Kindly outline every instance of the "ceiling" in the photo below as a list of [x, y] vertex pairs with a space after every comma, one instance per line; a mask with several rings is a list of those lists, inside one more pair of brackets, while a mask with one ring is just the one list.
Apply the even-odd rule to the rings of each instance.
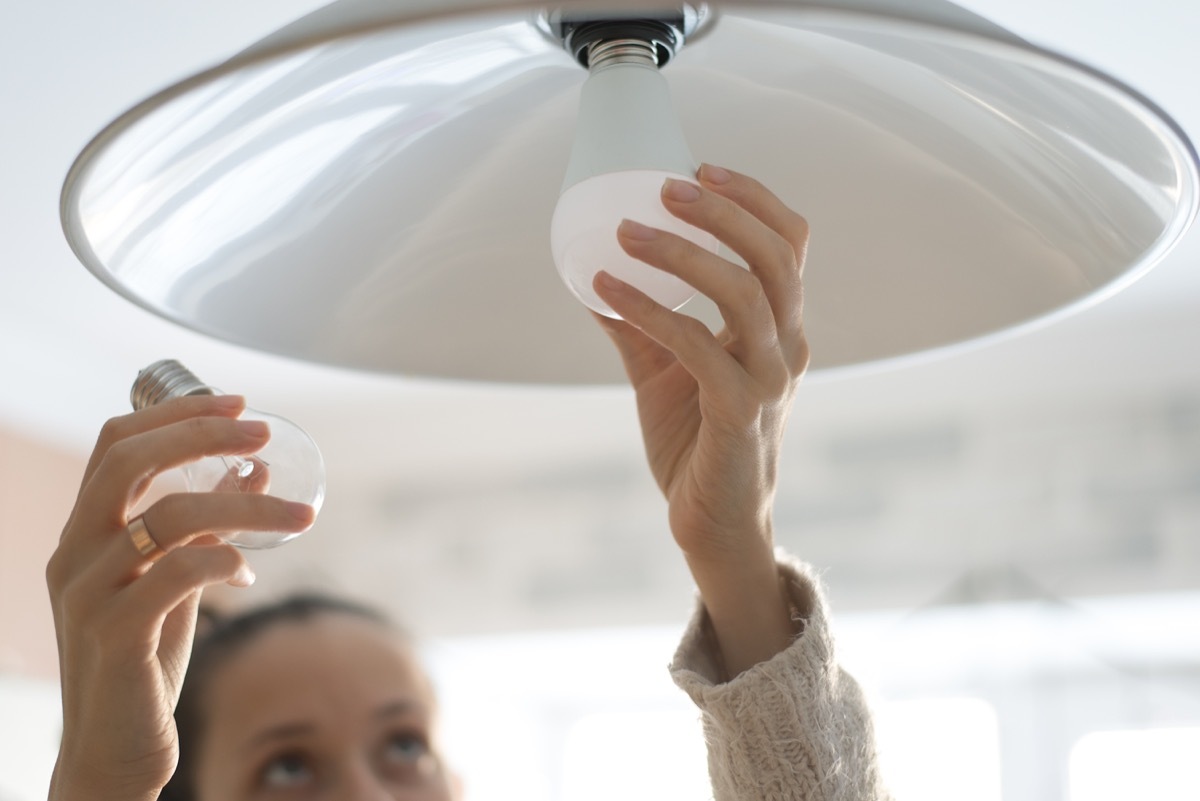
[[[8, 5], [0, 25], [0, 137], [5, 154], [0, 194], [0, 425], [73, 451], [86, 452], [102, 420], [124, 411], [130, 382], [139, 368], [162, 357], [180, 358], [203, 378], [303, 424], [322, 444], [330, 469], [330, 501], [317, 530], [293, 546], [254, 557], [261, 576], [287, 583], [320, 582], [391, 598], [408, 610], [420, 608], [434, 630], [635, 620], [676, 616], [687, 582], [662, 530], [666, 519], [645, 474], [630, 396], [624, 389], [564, 389], [490, 386], [372, 376], [294, 362], [203, 339], [154, 317], [115, 296], [78, 264], [62, 237], [57, 214], [58, 193], [68, 166], [90, 137], [117, 114], [159, 88], [229, 55], [320, 3], [309, 0], [186, 3], [49, 1]], [[1004, 441], [1009, 459], [1041, 458], [1012, 444], [1038, 419], [1061, 422], [1056, 449], [1085, 445], [1136, 410], [1188, 406], [1200, 391], [1200, 227], [1146, 278], [1095, 308], [1010, 340], [885, 371], [813, 380], [803, 390], [786, 452], [785, 477], [804, 477], [834, 495], [867, 474], [830, 472], [847, 447], [901, 448], [886, 472], [901, 487], [928, 477], [909, 456], [935, 451], [977, 466], [979, 453], [961, 443]], [[1199, 139], [1200, 7], [1177, 0], [1043, 2], [1039, 0], [973, 0], [965, 5], [1029, 39], [1101, 68], [1146, 94]], [[855, 604], [913, 603], [929, 593], [932, 580], [872, 596], [865, 577]], [[787, 545], [847, 566], [871, 554], [838, 550], [797, 534]], [[895, 509], [872, 520], [912, 533], [908, 551], [921, 554], [920, 524]], [[1154, 469], [1192, 465], [1190, 438]], [[571, 583], [588, 591], [579, 604], [557, 604]], [[993, 551], [958, 551], [957, 569]], [[1200, 515], [1184, 511], [1175, 526], [1200, 528]], [[459, 571], [439, 584], [422, 565]], [[463, 596], [474, 588], [498, 600], [485, 606]], [[987, 517], [1002, 501], [990, 495], [976, 511]], [[997, 486], [1021, 471], [993, 467]], [[1200, 587], [1200, 577], [1188, 574], [1179, 585]], [[1181, 504], [1200, 494], [1187, 483]]]

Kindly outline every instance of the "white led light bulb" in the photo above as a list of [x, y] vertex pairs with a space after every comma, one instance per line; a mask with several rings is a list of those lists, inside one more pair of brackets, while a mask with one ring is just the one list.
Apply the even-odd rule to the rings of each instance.
[[660, 191], [667, 177], [695, 182], [696, 166], [672, 108], [668, 86], [658, 69], [653, 46], [635, 39], [596, 43], [590, 51], [589, 75], [582, 89], [577, 129], [563, 188], [551, 222], [551, 248], [557, 269], [570, 290], [588, 307], [611, 318], [619, 316], [595, 294], [592, 283], [597, 271], [604, 270], [634, 286], [668, 308], [677, 309], [695, 294], [695, 290], [678, 278], [628, 256], [617, 243], [616, 228], [624, 218], [679, 235], [714, 253], [720, 245], [714, 236], [674, 217], [662, 205]]

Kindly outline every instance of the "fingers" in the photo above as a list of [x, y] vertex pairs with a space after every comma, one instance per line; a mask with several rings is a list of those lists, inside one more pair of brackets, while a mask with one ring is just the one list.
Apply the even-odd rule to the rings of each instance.
[[123, 587], [146, 580], [177, 552], [223, 544], [219, 536], [244, 531], [302, 532], [311, 526], [315, 516], [312, 506], [282, 500], [271, 496], [228, 493], [183, 493], [165, 496], [146, 510], [141, 519], [148, 535], [166, 555], [154, 562], [139, 551], [126, 527], [115, 532], [101, 548], [78, 582], [90, 588], [89, 594], [98, 599], [106, 597]]
[[[153, 504], [141, 517], [150, 535], [162, 550], [169, 552], [186, 545], [198, 536], [230, 534], [243, 531], [303, 532], [312, 525], [316, 514], [311, 506], [266, 495], [234, 493], [180, 493], [166, 496]], [[130, 552], [140, 557], [128, 536], [120, 536], [115, 538], [122, 547], [115, 549], [123, 562], [129, 563]]]
[[[181, 603], [207, 586], [222, 582], [244, 587], [253, 583], [254, 575], [244, 557], [235, 547], [213, 539], [173, 550], [134, 580], [114, 586], [111, 580], [111, 564], [93, 564], [81, 571], [66, 571], [52, 558], [47, 573], [60, 649], [60, 658], [67, 658], [71, 641], [83, 641], [92, 645], [126, 651], [128, 656], [151, 657], [155, 651], [151, 644], [159, 638], [156, 628]], [[126, 537], [113, 539], [109, 552], [127, 562], [132, 558], [141, 558]]]
[[[679, 236], [658, 231], [627, 220], [618, 227], [619, 243], [628, 254], [666, 272], [676, 275], [716, 303], [734, 343], [734, 353], [751, 372], [755, 374], [780, 367], [777, 328], [772, 310], [759, 279], [745, 270]], [[709, 194], [712, 199], [745, 217], [745, 212], [719, 197]], [[775, 234], [770, 235], [787, 249]], [[762, 230], [767, 231], [761, 224], [754, 221]]]
[[260, 421], [243, 421], [220, 416], [199, 416], [182, 419], [122, 437], [109, 446], [82, 491], [77, 506], [78, 513], [88, 515], [94, 520], [117, 520], [123, 525], [125, 512], [145, 491], [154, 477], [164, 471], [208, 456], [249, 454], [261, 449], [270, 437], [269, 427]]
[[245, 399], [235, 395], [195, 395], [172, 400], [108, 420], [102, 429], [85, 470], [81, 486], [81, 492], [111, 446], [127, 437], [196, 416], [217, 416], [237, 418], [245, 408]]
[[[698, 381], [704, 373], [714, 380], [730, 379], [729, 357], [771, 392], [787, 390], [808, 366], [809, 352], [803, 330], [801, 273], [808, 239], [807, 222], [756, 181], [706, 164], [699, 172], [702, 187], [683, 181], [666, 181], [661, 202], [673, 215], [716, 236], [747, 262], [748, 271], [680, 237], [626, 220], [617, 232], [621, 246], [631, 256], [682, 279], [715, 302], [726, 323], [726, 333], [717, 338], [686, 315], [672, 313], [634, 289], [606, 274], [597, 275], [595, 290], [630, 324], [675, 356]], [[667, 358], [663, 351], [647, 347], [646, 340], [617, 324], [604, 323], [636, 385], [638, 372], [650, 372]]]
[[[706, 164], [697, 173], [704, 190], [698, 202], [678, 202], [664, 192], [664, 203], [670, 212], [684, 220], [713, 233], [746, 260], [752, 271], [759, 279], [773, 311], [783, 352], [796, 375], [802, 374], [808, 363], [808, 348], [803, 329], [803, 286], [801, 281], [809, 238], [809, 224], [760, 183], [744, 175]], [[717, 197], [729, 201], [729, 205], [720, 204]], [[741, 214], [730, 209], [741, 209]]]
[[703, 164], [698, 172], [698, 177], [704, 187], [732, 201], [786, 240], [795, 251], [797, 271], [802, 272], [809, 239], [809, 227], [806, 219], [791, 209], [759, 182], [747, 176], [709, 164]]
[[76, 620], [90, 619], [93, 613], [108, 609], [131, 594], [142, 598], [142, 623], [158, 626], [177, 604], [209, 584], [224, 582], [248, 587], [255, 577], [239, 551], [214, 536], [246, 530], [300, 532], [310, 527], [316, 515], [312, 507], [268, 496], [227, 493], [183, 493], [164, 497], [151, 506], [142, 517], [147, 533], [166, 554], [154, 563], [137, 549], [126, 527], [114, 532], [86, 565], [69, 566], [61, 547], [52, 559], [46, 575], [57, 610], [60, 605]]
[[664, 205], [676, 216], [711, 233], [746, 261], [753, 273], [769, 287], [777, 287], [771, 294], [779, 294], [779, 301], [788, 299], [783, 293], [795, 293], [798, 287], [800, 272], [800, 257], [794, 244], [784, 235], [745, 207], [713, 190], [706, 190], [686, 181], [668, 180], [664, 185], [662, 195]]
[[108, 421], [101, 432], [77, 500], [47, 571], [52, 593], [84, 574], [128, 523], [128, 510], [146, 489], [154, 475], [167, 466], [216, 451], [256, 451], [267, 440], [261, 427], [242, 425], [235, 419], [244, 408], [244, 400], [236, 396], [193, 396], [174, 400]]
[[[112, 622], [105, 628], [112, 633], [112, 646], [138, 650], [146, 643], [156, 643], [166, 619], [171, 612], [208, 586], [224, 583], [245, 587], [253, 583], [254, 575], [244, 557], [236, 548], [223, 542], [179, 548], [169, 553], [142, 577], [119, 590], [104, 607], [104, 613]], [[122, 638], [128, 638], [128, 642], [120, 643]]]
[[[625, 320], [670, 353], [699, 383], [712, 387], [742, 381], [743, 369], [731, 354], [727, 352], [703, 323], [687, 315], [674, 312], [659, 304], [634, 287], [601, 270], [595, 278], [594, 288], [599, 296]], [[624, 339], [628, 342], [631, 338], [626, 335]]]
[[[715, 302], [726, 323], [727, 342], [718, 341], [686, 315], [668, 313], [639, 298], [627, 317], [625, 309], [613, 307], [620, 315], [681, 357], [679, 331], [694, 330], [704, 341], [704, 349], [715, 356], [718, 350], [729, 354], [755, 379], [774, 388], [782, 388], [792, 377], [780, 343], [779, 324], [760, 275], [764, 272], [783, 274], [794, 261], [794, 253], [781, 237], [730, 201], [688, 183], [668, 181], [664, 188], [664, 204], [688, 207], [688, 222], [705, 229], [740, 251], [751, 265], [767, 265], [753, 274], [681, 237], [627, 220], [618, 228], [618, 240], [628, 255], [678, 277]], [[605, 279], [611, 291], [620, 291], [621, 285]], [[694, 359], [699, 357], [698, 342], [692, 342]], [[780, 310], [785, 310], [795, 305], [782, 300]], [[601, 281], [597, 281], [596, 292], [601, 292]]]
[[126, 527], [115, 532], [87, 565], [71, 570], [53, 562], [48, 574], [52, 594], [76, 612], [76, 619], [86, 618], [92, 610], [106, 609], [130, 594], [142, 597], [144, 623], [159, 625], [175, 605], [211, 583], [226, 582], [245, 587], [254, 581], [253, 573], [238, 550], [220, 540], [219, 535], [246, 530], [300, 532], [310, 527], [316, 514], [310, 506], [286, 501], [271, 496], [224, 493], [183, 493], [164, 497], [151, 506], [141, 518], [150, 537], [166, 554], [153, 563], [137, 549]]

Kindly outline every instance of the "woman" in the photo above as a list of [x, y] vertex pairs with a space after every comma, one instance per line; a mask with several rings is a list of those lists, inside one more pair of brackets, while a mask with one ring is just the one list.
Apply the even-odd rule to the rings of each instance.
[[[188, 494], [165, 497], [132, 521], [129, 513], [154, 474], [206, 455], [254, 453], [269, 435], [258, 423], [238, 421], [242, 399], [221, 396], [185, 398], [108, 421], [87, 467], [79, 497], [47, 572], [59, 638], [65, 730], [50, 792], [51, 801], [156, 799], [175, 771], [185, 736], [187, 790], [200, 801], [260, 798], [458, 798], [457, 783], [438, 757], [433, 697], [406, 644], [370, 616], [335, 608], [272, 623], [230, 649], [196, 684], [204, 719], [197, 732], [182, 731], [173, 718], [191, 651], [202, 589], [219, 582], [245, 586], [254, 579], [241, 553], [220, 540], [221, 533], [249, 529], [302, 531], [312, 523], [312, 509], [263, 496]], [[626, 322], [597, 318], [619, 350], [636, 395], [648, 461], [668, 504], [670, 529], [699, 588], [701, 602], [672, 666], [675, 679], [703, 709], [715, 798], [719, 799], [880, 799], [869, 723], [857, 688], [834, 664], [818, 588], [801, 566], [775, 561], [771, 514], [780, 444], [796, 387], [809, 362], [801, 315], [801, 274], [808, 234], [806, 222], [753, 179], [705, 164], [697, 185], [670, 180], [663, 188], [663, 205], [677, 217], [715, 235], [749, 264], [749, 271], [667, 233], [625, 221], [617, 235], [628, 254], [680, 277], [717, 303], [726, 324], [720, 336], [601, 272], [595, 290]]]

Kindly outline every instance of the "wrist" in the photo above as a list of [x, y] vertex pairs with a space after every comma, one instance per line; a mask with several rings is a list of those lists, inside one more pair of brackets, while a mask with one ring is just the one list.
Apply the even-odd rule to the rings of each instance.
[[723, 660], [727, 679], [731, 679], [758, 664], [769, 660], [790, 646], [800, 630], [793, 618], [792, 609], [771, 550], [765, 543], [752, 554], [745, 553], [725, 561], [687, 561], [696, 582]]
[[138, 786], [128, 781], [116, 781], [65, 757], [61, 752], [51, 777], [48, 801], [94, 801], [101, 798], [107, 801], [157, 801], [161, 791], [159, 787]]
[[685, 554], [685, 560], [709, 611], [719, 613], [726, 608], [761, 608], [785, 597], [779, 586], [779, 575], [772, 548], [764, 542], [754, 546], [721, 554], [711, 552], [700, 555]]
[[764, 557], [769, 561], [773, 561], [773, 521], [771, 508], [767, 506], [756, 509], [699, 509], [678, 503], [669, 509], [669, 523], [673, 537], [690, 564], [700, 567], [709, 566], [727, 566], [732, 562], [736, 564], [761, 563]]
[[707, 520], [700, 524], [689, 521], [681, 525], [672, 525], [672, 532], [694, 575], [701, 573], [718, 578], [730, 579], [748, 573], [760, 573], [766, 568], [773, 569], [774, 561], [773, 529], [770, 511], [741, 520], [727, 520], [719, 522]]

